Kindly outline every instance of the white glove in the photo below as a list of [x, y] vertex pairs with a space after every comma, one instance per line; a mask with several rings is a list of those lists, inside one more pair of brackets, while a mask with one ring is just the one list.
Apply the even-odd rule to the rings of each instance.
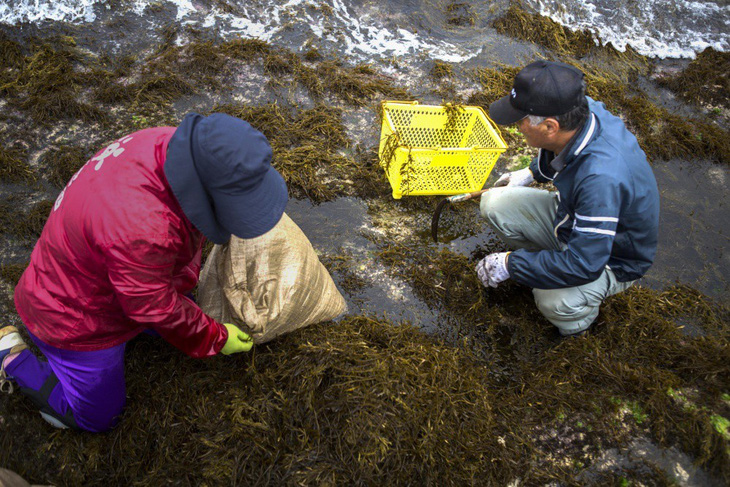
[[476, 267], [476, 271], [479, 278], [485, 287], [488, 286], [496, 288], [498, 284], [506, 280], [510, 277], [506, 264], [507, 255], [511, 252], [504, 252], [502, 253], [497, 253], [489, 254], [478, 263]]
[[529, 167], [519, 170], [505, 173], [495, 182], [494, 187], [507, 186], [509, 187], [514, 186], [528, 186], [535, 180]]

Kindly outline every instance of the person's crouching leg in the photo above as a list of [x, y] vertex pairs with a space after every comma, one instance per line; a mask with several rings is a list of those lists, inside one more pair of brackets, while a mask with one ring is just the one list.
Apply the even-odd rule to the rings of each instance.
[[28, 350], [24, 350], [5, 367], [6, 374], [17, 382], [21, 392], [30, 398], [39, 409], [44, 419], [54, 426], [61, 428], [71, 428], [94, 432], [101, 432], [109, 430], [117, 423], [126, 401], [124, 374], [124, 344], [108, 349], [88, 352], [69, 351], [56, 348], [44, 343], [35, 337], [31, 336], [49, 362], [40, 360]]
[[533, 294], [537, 306], [541, 313], [554, 325], [559, 329], [561, 336], [572, 336], [582, 334], [592, 326], [599, 313], [600, 306], [607, 297], [624, 291], [632, 286], [635, 282], [618, 282], [612, 270], [606, 268], [597, 280], [580, 286], [567, 288], [546, 290], [542, 289], [533, 289]]
[[482, 195], [480, 205], [480, 213], [487, 221], [497, 235], [512, 249], [526, 248], [531, 250], [550, 249], [560, 250], [560, 245], [553, 233], [553, 222], [556, 214], [557, 204], [557, 193], [553, 193], [540, 189], [520, 187], [500, 187], [491, 189]]

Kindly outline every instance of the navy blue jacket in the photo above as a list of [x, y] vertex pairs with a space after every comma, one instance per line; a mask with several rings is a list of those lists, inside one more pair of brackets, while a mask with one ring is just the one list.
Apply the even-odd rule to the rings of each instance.
[[656, 254], [659, 214], [659, 196], [655, 177], [636, 139], [626, 128], [622, 120], [607, 111], [604, 105], [589, 98], [590, 115], [588, 120], [558, 155], [543, 149], [529, 167], [538, 182], [552, 181], [559, 192], [559, 204], [554, 224], [555, 236], [568, 247], [561, 251], [552, 250], [532, 251], [521, 249], [511, 253], [508, 260], [508, 270], [513, 279], [532, 288], [551, 289], [577, 286], [597, 280], [607, 265], [621, 282], [632, 281], [644, 275], [651, 265]]

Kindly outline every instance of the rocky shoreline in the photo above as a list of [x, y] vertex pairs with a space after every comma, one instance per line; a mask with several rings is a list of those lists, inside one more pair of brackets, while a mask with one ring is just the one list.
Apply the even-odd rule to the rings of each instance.
[[[171, 25], [135, 57], [94, 50], [95, 43], [67, 31], [34, 33], [3, 27], [0, 32], [0, 221], [4, 239], [0, 249], [1, 315], [8, 324], [19, 322], [10, 298], [55, 197], [72, 175], [97, 149], [129, 132], [156, 125], [176, 125], [185, 113], [222, 111], [245, 119], [268, 136], [275, 153], [274, 164], [287, 180], [292, 196], [316, 204], [352, 198], [366, 206], [363, 226], [347, 230], [362, 237], [359, 245], [323, 251], [320, 256], [351, 304], [352, 314], [339, 322], [312, 326], [233, 361], [189, 359], [162, 342], [146, 337], [131, 342], [127, 351], [129, 403], [120, 428], [101, 436], [52, 431], [18, 394], [0, 401], [0, 464], [37, 483], [68, 484], [301, 484], [406, 484], [569, 485], [585, 483], [620, 485], [719, 485], [730, 481], [730, 366], [730, 308], [682, 284], [661, 290], [638, 287], [607, 300], [594, 335], [584, 339], [556, 343], [550, 325], [535, 311], [530, 291], [516, 285], [484, 290], [473, 271], [476, 260], [502, 246], [476, 217], [473, 204], [457, 206], [442, 218], [446, 235], [485, 236], [458, 252], [451, 243], [434, 245], [426, 231], [437, 197], [413, 197], [394, 202], [377, 157], [381, 99], [418, 99], [422, 102], [487, 105], [507, 91], [517, 66], [500, 64], [472, 67], [427, 59], [399, 70], [396, 58], [386, 74], [380, 65], [347, 63], [324, 55], [313, 45], [302, 54], [252, 39], [219, 40], [212, 33]], [[727, 73], [707, 68], [728, 63], [728, 54], [708, 52], [673, 74], [658, 63], [630, 52], [619, 53], [513, 5], [493, 23], [497, 33], [536, 46], [533, 54], [575, 64], [587, 73], [590, 94], [624, 117], [656, 165], [667, 159], [705, 160], [722, 168], [729, 160]], [[394, 323], [369, 311], [399, 302], [398, 292], [382, 302], [357, 303], [384, 280], [405, 289], [436, 316], [437, 326], [426, 333], [415, 323]], [[629, 452], [636, 443], [679, 452], [699, 465], [699, 473], [682, 480], [670, 469], [639, 455], [605, 468], [605, 452]], [[533, 153], [517, 131], [503, 131], [510, 148], [495, 170], [522, 165]], [[469, 28], [469, 9], [451, 2], [444, 9], [454, 28]], [[668, 99], [684, 111], [669, 109]]]

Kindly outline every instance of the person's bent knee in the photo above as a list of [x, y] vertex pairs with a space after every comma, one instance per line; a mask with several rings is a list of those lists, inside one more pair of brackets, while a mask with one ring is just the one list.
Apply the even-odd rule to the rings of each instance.
[[85, 417], [82, 415], [74, 414], [75, 421], [78, 429], [94, 433], [100, 433], [108, 431], [115, 427], [119, 422], [123, 410], [123, 406], [116, 409], [107, 411], [99, 412], [92, 417]]
[[581, 331], [589, 327], [598, 313], [598, 306], [590, 306], [581, 292], [572, 288], [574, 290], [563, 289], [551, 290], [533, 289], [533, 294], [537, 308], [551, 323], [560, 329], [561, 333], [573, 333]]
[[505, 209], [504, 197], [504, 193], [509, 191], [510, 188], [502, 187], [498, 187], [496, 188], [492, 188], [488, 191], [482, 194], [480, 202], [480, 215], [484, 218], [493, 226], [497, 220], [497, 215]]

